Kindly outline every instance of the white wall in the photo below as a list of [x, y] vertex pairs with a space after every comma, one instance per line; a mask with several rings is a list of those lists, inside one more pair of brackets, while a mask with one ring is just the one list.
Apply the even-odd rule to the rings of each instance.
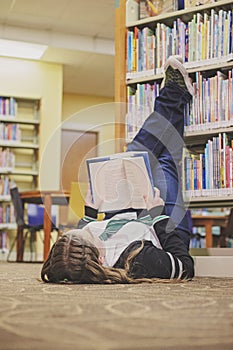
[[68, 128], [84, 131], [94, 131], [98, 132], [98, 156], [114, 153], [115, 151], [115, 115], [114, 104], [113, 99], [94, 96], [85, 96], [73, 94], [64, 94], [63, 99], [63, 107], [62, 111], [63, 127]]

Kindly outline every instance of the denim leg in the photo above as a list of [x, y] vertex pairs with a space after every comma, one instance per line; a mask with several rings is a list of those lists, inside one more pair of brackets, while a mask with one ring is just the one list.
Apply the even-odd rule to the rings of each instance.
[[181, 173], [181, 163], [184, 144], [183, 138], [184, 126], [184, 108], [191, 99], [191, 95], [183, 89], [175, 84], [169, 83], [160, 91], [160, 95], [155, 100], [154, 112], [147, 118], [142, 127], [131, 143], [127, 146], [127, 151], [147, 151], [149, 154], [154, 183], [155, 186], [160, 189], [161, 196], [165, 202], [165, 211], [175, 223], [179, 229], [180, 234], [186, 245], [189, 246], [190, 234], [190, 227], [188, 218], [184, 204], [182, 192]]

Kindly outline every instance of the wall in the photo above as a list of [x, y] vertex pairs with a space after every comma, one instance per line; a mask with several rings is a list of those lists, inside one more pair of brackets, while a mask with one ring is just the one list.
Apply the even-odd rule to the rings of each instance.
[[33, 98], [41, 98], [41, 115], [40, 138], [40, 161], [41, 165], [39, 182], [42, 189], [58, 189], [59, 185], [60, 169], [61, 121], [63, 121], [63, 127], [70, 125], [73, 129], [84, 130], [90, 129], [99, 133], [98, 155], [102, 155], [116, 152], [114, 143], [115, 133], [114, 99], [95, 96], [85, 96], [73, 94], [64, 94], [62, 97], [62, 88], [63, 78], [62, 65], [29, 60], [6, 58], [0, 58], [0, 95]]
[[[61, 123], [62, 99], [62, 66], [58, 64], [53, 64], [35, 61], [15, 59], [5, 58], [0, 58], [0, 95], [37, 98], [41, 98], [41, 115], [40, 138], [40, 159], [48, 166], [40, 168], [40, 184], [43, 189], [59, 189], [59, 179], [60, 173], [56, 170], [60, 168], [60, 132], [57, 128]], [[48, 146], [48, 142], [56, 129], [58, 130], [53, 137], [53, 145]]]
[[[115, 135], [113, 99], [93, 96], [84, 96], [73, 94], [66, 94], [62, 95], [63, 79], [62, 65], [35, 61], [5, 58], [0, 58], [0, 95], [30, 98], [41, 98], [41, 104], [40, 146], [40, 177], [39, 181], [41, 189], [59, 189], [60, 179], [60, 159], [61, 137], [61, 126], [70, 126], [80, 130], [90, 129], [99, 133], [99, 139], [98, 154], [114, 153], [114, 144], [113, 140]], [[42, 255], [42, 244], [38, 244], [37, 253], [40, 259]]]
[[115, 152], [115, 124], [114, 99], [112, 98], [93, 96], [88, 96], [73, 94], [64, 94], [63, 97], [62, 118], [63, 122], [63, 128], [68, 128], [84, 131], [89, 130], [98, 132], [98, 155], [110, 154]]

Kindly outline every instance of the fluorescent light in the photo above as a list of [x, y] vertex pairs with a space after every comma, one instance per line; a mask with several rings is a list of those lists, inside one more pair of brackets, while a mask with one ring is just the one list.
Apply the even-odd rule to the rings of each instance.
[[44, 53], [47, 48], [47, 46], [45, 45], [41, 45], [37, 44], [18, 41], [0, 39], [0, 56], [4, 56], [20, 58], [31, 59], [40, 59]]

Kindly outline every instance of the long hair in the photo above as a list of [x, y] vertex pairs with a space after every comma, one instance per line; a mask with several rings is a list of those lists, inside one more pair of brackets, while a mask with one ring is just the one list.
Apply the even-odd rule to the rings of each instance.
[[99, 261], [99, 250], [90, 242], [72, 233], [67, 234], [63, 234], [52, 247], [49, 255], [42, 268], [41, 277], [44, 282], [59, 283], [71, 283], [86, 284], [90, 283], [99, 284], [110, 284], [137, 283], [150, 282], [148, 283], [159, 282], [171, 282], [171, 280], [167, 280], [152, 278], [132, 278], [130, 275], [130, 269], [131, 263], [134, 258], [143, 248], [143, 240], [141, 246], [130, 253], [126, 260], [124, 269], [119, 268], [107, 267], [102, 266]]

